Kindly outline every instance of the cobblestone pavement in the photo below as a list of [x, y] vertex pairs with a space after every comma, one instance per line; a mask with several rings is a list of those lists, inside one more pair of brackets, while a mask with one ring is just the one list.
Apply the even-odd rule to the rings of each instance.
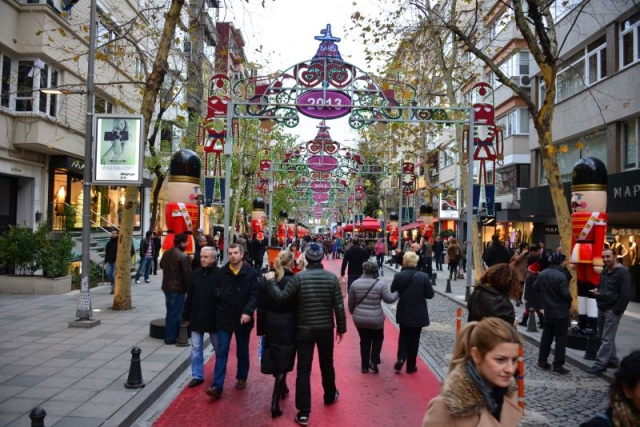
[[[565, 365], [571, 372], [564, 376], [558, 376], [546, 371], [536, 370], [538, 347], [525, 340], [524, 348], [525, 362], [525, 417], [519, 425], [528, 427], [541, 426], [577, 426], [605, 409], [608, 401], [608, 384], [605, 380], [591, 375], [571, 365]], [[428, 308], [431, 325], [423, 330], [421, 338], [420, 355], [434, 373], [441, 380], [446, 376], [455, 341], [456, 309], [462, 306], [437, 292], [433, 299], [428, 301]], [[394, 320], [396, 304], [385, 307], [390, 319]], [[467, 311], [463, 307], [462, 326], [466, 325]], [[383, 278], [390, 284], [393, 276], [389, 274]]]

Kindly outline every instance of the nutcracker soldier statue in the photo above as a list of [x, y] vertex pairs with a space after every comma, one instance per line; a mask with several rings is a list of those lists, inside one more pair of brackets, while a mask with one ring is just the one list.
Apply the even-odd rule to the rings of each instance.
[[398, 234], [399, 232], [398, 226], [399, 222], [399, 216], [397, 212], [391, 212], [389, 216], [389, 249], [390, 253], [395, 250], [396, 257], [393, 261], [397, 263], [397, 256], [399, 252], [397, 249], [399, 236]]
[[577, 276], [577, 285], [579, 320], [578, 326], [581, 333], [588, 335], [595, 334], [597, 327], [597, 306], [595, 297], [591, 291], [599, 285], [600, 274], [603, 269], [602, 253], [606, 239], [607, 217], [606, 209], [607, 201], [607, 171], [603, 162], [595, 158], [590, 157], [579, 160], [575, 165], [572, 173], [571, 218], [572, 229], [571, 252], [571, 262], [574, 264]]
[[282, 209], [279, 213], [279, 221], [277, 229], [277, 233], [278, 243], [280, 247], [285, 247], [287, 232], [287, 223], [288, 213]]
[[194, 233], [199, 227], [199, 205], [203, 203], [204, 197], [200, 190], [201, 161], [198, 155], [190, 150], [180, 150], [172, 155], [170, 166], [170, 174], [167, 185], [167, 202], [165, 208], [166, 235], [162, 245], [164, 251], [174, 247], [174, 238], [176, 234], [185, 233], [188, 237], [188, 244], [185, 252], [193, 255], [195, 248]]

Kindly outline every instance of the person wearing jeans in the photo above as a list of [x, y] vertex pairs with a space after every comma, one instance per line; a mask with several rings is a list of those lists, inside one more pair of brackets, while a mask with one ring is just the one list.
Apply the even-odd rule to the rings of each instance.
[[235, 334], [237, 363], [236, 389], [245, 389], [250, 366], [249, 355], [249, 348], [250, 334], [254, 324], [253, 314], [256, 308], [259, 285], [259, 273], [248, 263], [243, 262], [244, 249], [240, 244], [230, 244], [227, 251], [229, 261], [217, 273], [216, 301], [216, 327], [218, 331], [218, 344], [214, 372], [214, 381], [211, 387], [206, 390], [207, 395], [220, 400], [223, 389], [226, 373], [226, 368], [231, 337]]
[[149, 283], [150, 275], [153, 264], [153, 250], [152, 231], [147, 231], [145, 237], [141, 242], [140, 251], [140, 264], [135, 276], [135, 283], [139, 284], [141, 272], [144, 272], [144, 277], [145, 283]]
[[[119, 232], [118, 229], [112, 229], [111, 234], [111, 239], [107, 243], [105, 247], [105, 256], [104, 260], [105, 264], [105, 273], [111, 284], [111, 289], [110, 293], [114, 295], [115, 287], [115, 264], [117, 256]], [[135, 252], [132, 244], [131, 249], [131, 255], [133, 256]]]
[[191, 267], [189, 259], [185, 252], [188, 242], [187, 235], [183, 233], [175, 235], [174, 242], [174, 247], [166, 251], [161, 260], [161, 267], [163, 271], [162, 290], [165, 295], [166, 307], [165, 330], [165, 335], [164, 342], [169, 345], [176, 344], [178, 329], [183, 309], [185, 298], [191, 279]]
[[214, 248], [206, 246], [200, 249], [200, 267], [193, 271], [191, 281], [184, 308], [183, 317], [186, 324], [190, 326], [191, 332], [191, 359], [192, 379], [188, 386], [195, 387], [203, 383], [204, 379], [203, 358], [203, 345], [205, 333], [208, 333], [215, 352], [218, 347], [218, 336], [216, 326], [216, 301], [215, 292], [218, 284], [216, 280], [219, 270], [215, 263], [217, 253]]

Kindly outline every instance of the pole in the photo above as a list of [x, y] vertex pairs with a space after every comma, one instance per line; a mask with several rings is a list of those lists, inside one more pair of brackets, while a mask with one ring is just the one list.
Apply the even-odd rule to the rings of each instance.
[[94, 78], [96, 31], [96, 16], [97, 4], [96, 0], [91, 0], [90, 6], [89, 33], [87, 84], [85, 143], [83, 183], [82, 237], [81, 248], [81, 287], [77, 307], [76, 316], [78, 320], [85, 321], [91, 320], [92, 310], [89, 284], [90, 264], [90, 257], [91, 197], [92, 163], [93, 122], [94, 112]]
[[395, 250], [400, 251], [395, 253], [402, 253], [403, 249], [403, 234], [402, 230], [404, 214], [403, 216], [403, 172], [401, 167], [399, 182], [399, 217], [398, 240], [398, 248]]
[[468, 268], [467, 271], [465, 295], [465, 301], [469, 300], [472, 284], [472, 274], [470, 274], [473, 270], [473, 235], [472, 231], [473, 211], [473, 155], [473, 148], [475, 120], [474, 112], [474, 108], [469, 108], [469, 116], [468, 147], [467, 151], [468, 155], [467, 188], [467, 264]]
[[233, 107], [233, 99], [231, 99], [228, 104], [227, 117], [227, 123], [226, 138], [223, 151], [225, 158], [226, 165], [225, 176], [225, 199], [223, 232], [224, 246], [223, 263], [228, 262], [228, 248], [231, 241], [230, 219], [231, 199], [231, 166], [232, 142], [233, 134], [232, 136]]
[[271, 162], [269, 168], [269, 182], [268, 186], [269, 196], [268, 219], [268, 228], [267, 228], [269, 236], [267, 243], [267, 246], [271, 246], [272, 234], [272, 215], [273, 209], [272, 205], [273, 197], [273, 188], [274, 190], [273, 181], [273, 167]]

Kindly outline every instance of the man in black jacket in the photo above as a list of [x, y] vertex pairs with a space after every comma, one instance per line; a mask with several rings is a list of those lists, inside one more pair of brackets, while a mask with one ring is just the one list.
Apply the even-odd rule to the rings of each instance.
[[348, 286], [347, 291], [349, 290], [352, 283], [363, 275], [362, 265], [370, 258], [368, 252], [360, 246], [358, 237], [354, 237], [352, 246], [345, 252], [341, 268], [341, 277], [345, 277], [345, 272], [348, 267], [348, 278], [347, 282]]
[[218, 272], [219, 285], [216, 291], [217, 301], [216, 326], [218, 330], [218, 347], [216, 351], [216, 357], [213, 386], [205, 392], [215, 399], [220, 399], [223, 389], [231, 337], [235, 334], [237, 359], [236, 389], [245, 389], [250, 366], [249, 357], [249, 350], [250, 334], [254, 323], [253, 314], [256, 308], [257, 296], [259, 285], [259, 273], [247, 263], [243, 263], [244, 249], [240, 244], [230, 244], [227, 251], [229, 261]]
[[483, 260], [485, 264], [489, 267], [499, 263], [509, 263], [510, 259], [510, 256], [507, 249], [500, 241], [498, 235], [492, 235], [492, 242], [486, 249], [483, 255]]
[[623, 314], [626, 309], [630, 299], [631, 287], [631, 278], [626, 268], [618, 264], [618, 260], [612, 249], [607, 248], [602, 253], [604, 268], [601, 274], [598, 288], [591, 291], [596, 297], [598, 312], [598, 321], [597, 332], [601, 342], [594, 364], [587, 372], [594, 374], [605, 371], [608, 367], [616, 369], [619, 365], [619, 359], [616, 352], [615, 341], [618, 326]]
[[218, 346], [218, 338], [216, 326], [216, 305], [215, 290], [217, 285], [216, 278], [219, 269], [215, 264], [215, 250], [211, 247], [206, 246], [200, 249], [200, 267], [192, 272], [191, 281], [183, 312], [183, 319], [191, 328], [191, 359], [192, 379], [188, 386], [193, 387], [200, 385], [204, 382], [203, 359], [203, 348], [204, 334], [208, 332], [214, 351]]
[[323, 386], [325, 406], [337, 401], [339, 394], [335, 382], [335, 372], [333, 364], [334, 327], [337, 323], [336, 337], [339, 345], [346, 330], [346, 317], [342, 295], [337, 277], [332, 273], [324, 270], [322, 263], [323, 247], [317, 243], [309, 243], [305, 251], [305, 257], [308, 263], [305, 270], [295, 275], [281, 291], [275, 281], [275, 273], [270, 272], [265, 276], [269, 282], [267, 290], [276, 302], [285, 302], [295, 297], [297, 304], [297, 333], [296, 340], [298, 353], [296, 387], [296, 406], [299, 411], [295, 418], [296, 422], [301, 425], [307, 425], [311, 407], [311, 395], [310, 378], [314, 349], [317, 345]]
[[181, 233], [174, 236], [174, 246], [165, 252], [161, 260], [161, 267], [163, 271], [162, 285], [161, 288], [165, 295], [166, 305], [165, 334], [164, 342], [169, 345], [176, 344], [178, 329], [184, 305], [185, 298], [191, 279], [191, 267], [189, 259], [185, 251], [188, 241], [187, 234]]
[[443, 271], [444, 253], [444, 243], [440, 236], [436, 236], [436, 239], [433, 246], [433, 250], [435, 255], [436, 269], [438, 271]]
[[565, 359], [566, 342], [569, 324], [569, 311], [572, 300], [569, 290], [567, 278], [560, 268], [567, 258], [563, 254], [555, 253], [549, 257], [550, 267], [539, 274], [533, 285], [533, 291], [539, 293], [539, 299], [544, 310], [544, 325], [540, 345], [537, 368], [548, 371], [552, 367], [547, 361], [552, 343], [555, 338], [555, 349], [553, 365], [553, 373], [562, 375], [570, 372], [564, 367]]

